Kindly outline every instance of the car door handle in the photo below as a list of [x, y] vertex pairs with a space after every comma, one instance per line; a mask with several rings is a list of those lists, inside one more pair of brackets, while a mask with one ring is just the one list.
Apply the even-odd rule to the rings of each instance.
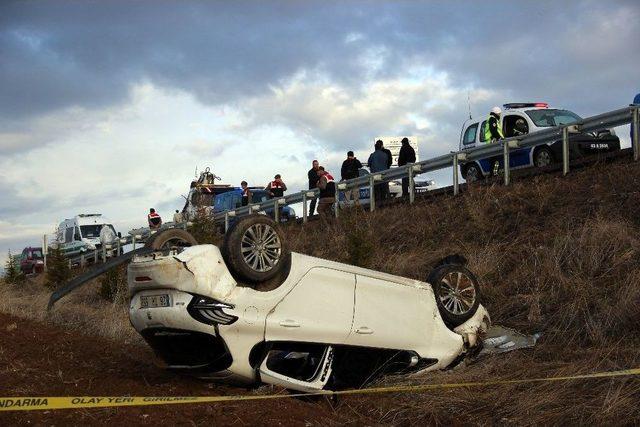
[[295, 328], [300, 327], [300, 323], [294, 320], [290, 319], [286, 319], [284, 320], [279, 322], [279, 325], [283, 327]]
[[373, 334], [374, 331], [371, 329], [365, 326], [361, 326], [363, 327], [357, 328], [355, 332], [358, 334], [364, 335]]

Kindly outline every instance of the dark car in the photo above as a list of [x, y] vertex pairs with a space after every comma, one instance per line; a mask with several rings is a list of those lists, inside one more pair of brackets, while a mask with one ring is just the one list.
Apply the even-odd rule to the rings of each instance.
[[20, 266], [20, 270], [25, 274], [42, 273], [44, 270], [44, 259], [43, 252], [41, 247], [28, 247], [23, 249], [21, 256]]
[[[242, 191], [239, 187], [235, 189], [221, 194], [216, 195], [214, 199], [213, 212], [216, 213], [232, 210], [242, 207]], [[250, 203], [253, 204], [258, 204], [269, 200], [269, 196], [266, 190], [259, 188], [252, 188], [250, 189], [252, 196]], [[281, 206], [280, 222], [286, 222], [296, 219], [295, 211], [290, 206]], [[263, 210], [265, 214], [273, 218], [274, 216], [274, 209], [271, 207]]]

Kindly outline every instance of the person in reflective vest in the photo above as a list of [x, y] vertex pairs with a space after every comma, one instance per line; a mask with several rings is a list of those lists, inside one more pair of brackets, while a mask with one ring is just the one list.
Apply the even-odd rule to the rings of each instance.
[[485, 143], [492, 143], [504, 138], [503, 132], [501, 128], [500, 123], [501, 109], [498, 107], [494, 107], [491, 111], [487, 120], [487, 124], [485, 127]]
[[[504, 138], [503, 132], [500, 123], [501, 109], [497, 106], [492, 109], [486, 123], [484, 137], [486, 143], [493, 143], [499, 140]], [[496, 175], [498, 173], [500, 166], [500, 157], [491, 158], [491, 162], [493, 163], [493, 175]]]
[[318, 172], [319, 177], [318, 186], [320, 190], [318, 209], [318, 213], [323, 221], [327, 222], [332, 217], [331, 210], [335, 203], [336, 187], [333, 176], [325, 170], [323, 166], [320, 166]]
[[148, 215], [148, 220], [149, 228], [154, 229], [158, 229], [160, 228], [162, 224], [162, 220], [159, 214], [157, 213], [156, 212], [154, 208], [150, 208], [150, 211]]
[[251, 201], [251, 196], [252, 198], [251, 192], [246, 181], [242, 181], [241, 183], [242, 195], [242, 200], [241, 205], [243, 206], [247, 206]]
[[276, 174], [273, 181], [270, 182], [265, 188], [271, 198], [282, 197], [284, 193], [287, 189], [286, 185], [281, 178], [281, 174]]

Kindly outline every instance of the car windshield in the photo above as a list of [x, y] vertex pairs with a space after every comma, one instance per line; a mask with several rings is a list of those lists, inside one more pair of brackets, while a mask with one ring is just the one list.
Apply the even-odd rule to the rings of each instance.
[[38, 249], [39, 250], [34, 250], [36, 249], [32, 250], [31, 251], [31, 256], [34, 258], [38, 259], [42, 259], [43, 257], [42, 251]]
[[269, 198], [267, 192], [264, 190], [252, 190], [252, 203], [260, 203], [268, 200]]
[[[84, 225], [80, 226], [81, 232], [83, 238], [99, 238], [101, 229], [102, 229], [103, 225], [104, 224], [98, 224], [94, 225]], [[109, 225], [109, 226], [115, 234], [115, 232], [113, 228], [113, 226]]]
[[537, 127], [551, 127], [571, 124], [582, 119], [581, 117], [572, 112], [567, 110], [545, 109], [539, 109], [535, 110], [530, 110], [525, 112], [531, 119]]

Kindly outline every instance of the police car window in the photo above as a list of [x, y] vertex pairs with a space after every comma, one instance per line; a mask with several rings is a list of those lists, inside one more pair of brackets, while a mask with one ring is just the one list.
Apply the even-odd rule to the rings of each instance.
[[485, 135], [487, 123], [487, 121], [483, 121], [480, 128], [480, 140], [481, 142], [485, 142], [486, 140]]
[[566, 110], [542, 109], [530, 110], [526, 112], [526, 113], [531, 119], [537, 127], [550, 127], [564, 125], [574, 123], [581, 120], [581, 117], [570, 111]]
[[477, 133], [478, 125], [479, 124], [475, 124], [471, 126], [466, 129], [463, 139], [463, 144], [467, 145], [470, 144], [475, 143]]

